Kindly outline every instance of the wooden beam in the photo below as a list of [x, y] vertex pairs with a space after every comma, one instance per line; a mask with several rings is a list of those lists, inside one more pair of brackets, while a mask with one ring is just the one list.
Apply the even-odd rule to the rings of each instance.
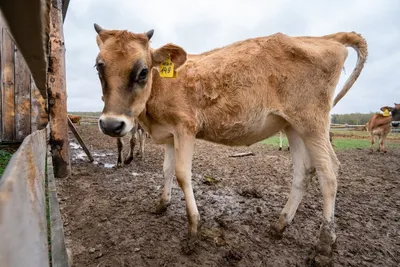
[[46, 129], [32, 133], [25, 138], [23, 142], [11, 159], [7, 166], [3, 175], [0, 180], [0, 266], [5, 267], [18, 267], [22, 266], [39, 267], [49, 267], [48, 251], [45, 188], [46, 139]]
[[15, 141], [15, 130], [14, 89], [14, 52], [15, 46], [7, 30], [4, 28], [2, 32], [2, 44], [1, 51], [2, 57], [1, 61], [2, 69], [1, 77], [2, 85], [2, 121], [3, 119], [2, 132], [3, 132], [2, 141]]
[[[50, 153], [48, 153], [47, 162], [47, 176], [48, 186], [47, 190], [49, 199], [50, 225], [51, 233], [51, 244], [49, 244], [51, 247], [51, 263], [52, 267], [72, 267], [72, 255], [68, 253], [68, 249], [66, 248], [64, 232], [63, 223], [61, 216], [60, 211], [57, 195], [57, 189], [53, 169], [52, 158]], [[49, 151], [51, 149], [49, 146]]]
[[48, 55], [47, 53], [48, 37], [47, 35], [49, 23], [49, 10], [50, 0], [0, 0], [0, 8], [5, 20], [6, 27], [10, 32], [18, 48], [19, 48], [27, 63], [39, 89], [44, 97], [46, 97], [46, 90], [47, 60]]
[[70, 157], [70, 152], [68, 134], [67, 109], [67, 105], [65, 65], [65, 51], [63, 31], [62, 6], [62, 2], [59, 0], [51, 1], [50, 14], [50, 32], [49, 36], [50, 52], [49, 62], [48, 83], [48, 96], [50, 116], [50, 142], [54, 167], [54, 173], [56, 178], [62, 178], [67, 177], [71, 174]]
[[79, 134], [69, 117], [67, 117], [68, 121], [68, 126], [69, 124], [70, 129], [81, 146], [84, 150], [89, 159], [90, 162], [93, 162], [94, 160], [90, 152], [82, 139]]
[[15, 123], [16, 127], [15, 140], [18, 142], [22, 142], [25, 137], [31, 133], [31, 94], [30, 74], [29, 69], [20, 51], [16, 51], [15, 56]]

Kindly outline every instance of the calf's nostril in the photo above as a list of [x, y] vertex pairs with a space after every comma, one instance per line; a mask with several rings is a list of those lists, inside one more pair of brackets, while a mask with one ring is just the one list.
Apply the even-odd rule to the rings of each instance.
[[104, 129], [104, 125], [105, 127], [103, 120], [100, 119], [99, 122], [101, 128]]
[[121, 133], [125, 125], [126, 124], [122, 121], [117, 123], [115, 128], [114, 131], [116, 133]]

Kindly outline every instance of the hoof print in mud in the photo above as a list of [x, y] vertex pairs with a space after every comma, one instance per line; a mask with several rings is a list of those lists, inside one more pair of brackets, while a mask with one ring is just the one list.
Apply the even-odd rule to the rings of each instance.
[[332, 256], [327, 256], [319, 254], [318, 254], [315, 252], [308, 257], [307, 262], [307, 266], [312, 267], [333, 267], [334, 265], [333, 259]]
[[241, 255], [243, 254], [238, 251], [233, 249], [230, 249], [223, 257], [224, 259], [228, 264], [233, 265], [237, 264], [238, 262], [242, 260], [243, 256]]

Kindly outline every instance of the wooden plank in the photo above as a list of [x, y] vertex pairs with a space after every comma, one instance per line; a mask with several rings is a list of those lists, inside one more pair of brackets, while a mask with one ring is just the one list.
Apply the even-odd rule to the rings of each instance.
[[90, 162], [93, 162], [94, 160], [90, 152], [79, 134], [69, 117], [68, 118], [68, 124], [71, 130], [75, 137], [78, 141], [88, 157]]
[[50, 54], [48, 78], [48, 89], [50, 121], [50, 126], [51, 130], [50, 135], [50, 143], [52, 152], [54, 167], [54, 173], [56, 178], [68, 177], [71, 173], [70, 158], [70, 152], [68, 134], [67, 111], [67, 99], [65, 77], [65, 49], [63, 31], [62, 8], [61, 1], [52, 1], [50, 9], [50, 17], [51, 21], [50, 26]]
[[2, 80], [3, 66], [2, 61], [3, 63], [3, 57], [2, 52], [3, 42], [2, 38], [3, 34], [3, 25], [4, 27], [3, 19], [0, 12], [0, 143], [3, 142], [3, 107], [2, 103], [3, 97], [3, 84], [1, 81]]
[[20, 143], [25, 137], [31, 133], [31, 111], [31, 97], [30, 86], [31, 88], [30, 79], [30, 74], [29, 69], [20, 51], [16, 51], [15, 56], [15, 126], [16, 130], [15, 135], [15, 140]]
[[33, 77], [31, 77], [31, 132], [45, 128], [48, 123], [48, 121], [49, 117], [47, 112], [46, 103], [47, 99], [43, 98], [33, 79]]
[[[63, 224], [60, 212], [59, 205], [57, 197], [57, 192], [53, 169], [52, 158], [50, 153], [48, 153], [47, 164], [48, 195], [49, 199], [50, 222], [51, 234], [51, 256], [52, 267], [70, 267], [72, 264], [72, 256], [67, 250], [65, 243]], [[48, 146], [48, 151], [50, 151], [52, 147]]]
[[2, 38], [3, 43], [1, 48], [2, 58], [2, 84], [3, 86], [2, 91], [3, 95], [2, 99], [3, 117], [2, 133], [3, 131], [2, 141], [15, 141], [15, 131], [14, 92], [14, 52], [15, 46], [6, 29], [3, 29]]
[[46, 150], [46, 129], [32, 133], [33, 134], [27, 136], [17, 151], [11, 159], [0, 181], [0, 265], [6, 267], [19, 267], [23, 266], [42, 267], [49, 267], [47, 236], [46, 204], [45, 197], [45, 172]]
[[9, 0], [7, 1], [0, 1], [0, 7], [5, 21], [7, 21], [7, 28], [12, 35], [18, 47], [22, 53], [30, 69], [38, 87], [45, 98], [46, 92], [48, 57], [47, 49], [48, 41], [49, 11], [50, 0]]

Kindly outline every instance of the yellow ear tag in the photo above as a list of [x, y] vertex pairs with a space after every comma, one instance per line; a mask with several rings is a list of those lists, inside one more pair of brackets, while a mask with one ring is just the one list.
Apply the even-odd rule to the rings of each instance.
[[388, 109], [385, 109], [384, 113], [383, 111], [383, 116], [387, 117], [387, 116], [391, 115], [390, 114]]
[[171, 60], [169, 56], [167, 59], [160, 64], [160, 77], [167, 78], [176, 78], [177, 76], [177, 74], [174, 69], [174, 64]]

